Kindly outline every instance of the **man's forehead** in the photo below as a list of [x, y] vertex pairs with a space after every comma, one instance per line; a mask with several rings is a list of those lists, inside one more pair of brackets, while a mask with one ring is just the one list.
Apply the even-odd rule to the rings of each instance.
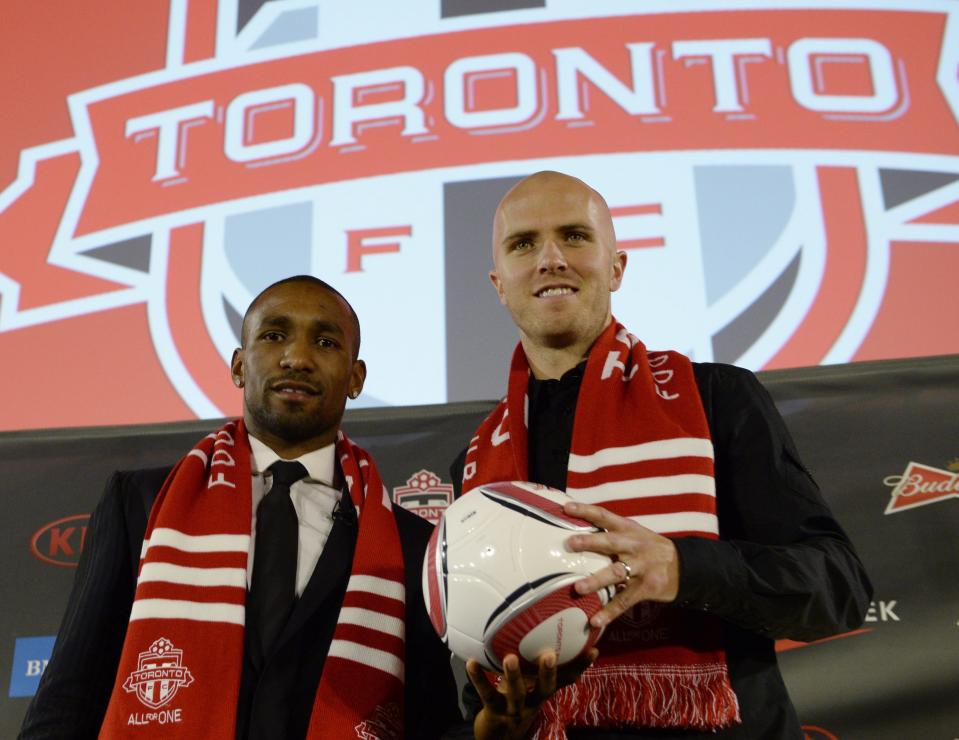
[[494, 227], [497, 232], [513, 232], [539, 228], [543, 226], [554, 228], [573, 223], [597, 225], [601, 220], [602, 202], [586, 185], [574, 180], [573, 184], [561, 183], [546, 183], [541, 187], [532, 186], [510, 192], [503, 200], [497, 210]]
[[276, 286], [262, 295], [250, 309], [247, 317], [248, 323], [259, 325], [266, 322], [275, 322], [281, 319], [289, 321], [294, 318], [300, 320], [345, 323], [350, 310], [339, 296], [319, 285], [305, 281], [287, 283]]

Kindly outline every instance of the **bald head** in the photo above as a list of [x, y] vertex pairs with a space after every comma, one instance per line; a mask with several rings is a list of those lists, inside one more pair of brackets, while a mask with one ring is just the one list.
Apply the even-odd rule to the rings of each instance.
[[602, 195], [580, 179], [560, 172], [547, 170], [535, 173], [523, 179], [510, 189], [501, 200], [494, 215], [493, 234], [493, 259], [495, 265], [499, 246], [525, 225], [518, 222], [517, 211], [523, 209], [535, 200], [542, 204], [541, 208], [561, 209], [568, 205], [571, 213], [584, 206], [604, 246], [614, 253], [616, 242], [614, 229], [608, 205]]

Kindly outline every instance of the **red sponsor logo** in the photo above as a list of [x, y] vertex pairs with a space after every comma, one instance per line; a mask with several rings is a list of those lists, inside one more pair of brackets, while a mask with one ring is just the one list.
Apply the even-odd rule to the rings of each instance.
[[439, 476], [431, 471], [422, 469], [410, 476], [406, 485], [393, 488], [394, 499], [396, 503], [426, 519], [435, 525], [453, 499], [454, 489], [452, 484], [444, 484]]
[[954, 497], [959, 497], [959, 473], [953, 472], [910, 461], [903, 475], [888, 476], [883, 480], [886, 485], [892, 487], [891, 498], [884, 513], [889, 514], [921, 506]]
[[83, 549], [90, 516], [89, 514], [80, 514], [62, 518], [46, 524], [34, 533], [30, 541], [30, 551], [35, 557], [44, 562], [64, 567], [76, 567]]

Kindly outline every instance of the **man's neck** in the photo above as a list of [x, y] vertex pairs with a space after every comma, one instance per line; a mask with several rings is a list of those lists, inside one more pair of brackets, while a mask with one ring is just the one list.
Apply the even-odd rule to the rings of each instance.
[[270, 448], [284, 460], [294, 460], [306, 454], [326, 446], [335, 441], [336, 437], [336, 429], [324, 433], [301, 441], [288, 441], [274, 434], [251, 423], [250, 417], [246, 416], [245, 420], [248, 432]]
[[576, 366], [586, 358], [590, 350], [597, 339], [608, 326], [612, 319], [608, 317], [603, 325], [595, 334], [586, 339], [563, 344], [559, 346], [551, 346], [535, 340], [521, 331], [520, 338], [533, 377], [539, 380], [559, 379], [569, 370]]
[[524, 336], [521, 340], [532, 375], [538, 380], [559, 379], [568, 371], [580, 363], [588, 353], [592, 343], [580, 344], [558, 348], [546, 347], [536, 344]]

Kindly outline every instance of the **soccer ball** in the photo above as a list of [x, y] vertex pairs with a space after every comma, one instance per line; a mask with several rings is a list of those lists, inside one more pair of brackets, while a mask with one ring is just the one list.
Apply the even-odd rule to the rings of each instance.
[[589, 626], [589, 618], [614, 596], [612, 586], [589, 595], [578, 595], [572, 587], [577, 580], [611, 564], [607, 556], [591, 552], [569, 553], [564, 544], [569, 535], [599, 531], [593, 525], [563, 513], [563, 503], [571, 499], [566, 493], [538, 484], [513, 481], [481, 485], [450, 505], [435, 528], [427, 549], [423, 569], [423, 593], [432, 624], [453, 653], [465, 660], [473, 658], [489, 670], [502, 672], [502, 661], [508, 653], [517, 654], [524, 672], [535, 672], [537, 655], [549, 647], [556, 652], [558, 664], [569, 662], [591, 647], [601, 637], [602, 629]]

